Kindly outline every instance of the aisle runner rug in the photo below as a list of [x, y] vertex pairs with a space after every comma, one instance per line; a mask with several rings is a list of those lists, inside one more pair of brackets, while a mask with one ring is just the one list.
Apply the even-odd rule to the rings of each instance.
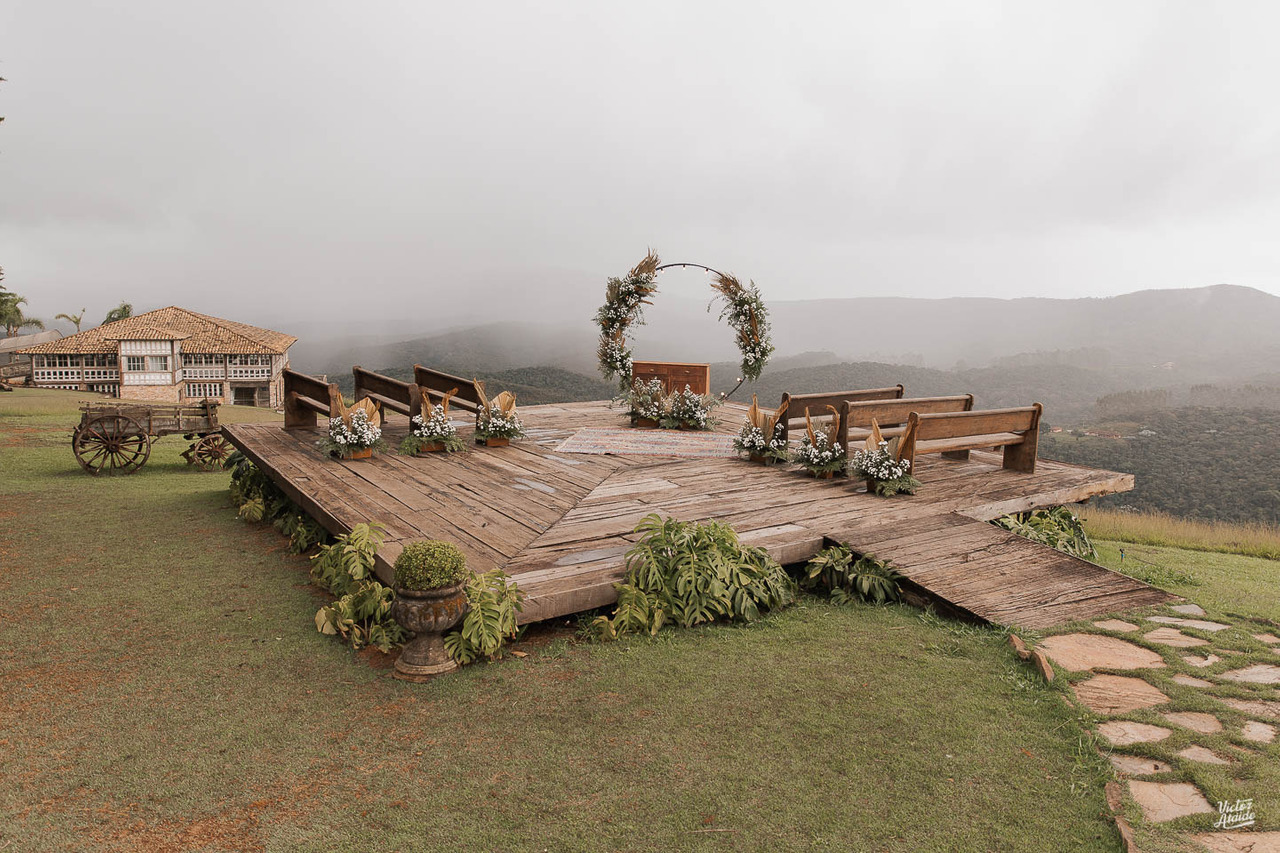
[[720, 433], [702, 432], [685, 432], [672, 430], [584, 428], [578, 431], [554, 449], [563, 453], [629, 455], [650, 455], [692, 457], [732, 457], [737, 455], [733, 445], [734, 436]]

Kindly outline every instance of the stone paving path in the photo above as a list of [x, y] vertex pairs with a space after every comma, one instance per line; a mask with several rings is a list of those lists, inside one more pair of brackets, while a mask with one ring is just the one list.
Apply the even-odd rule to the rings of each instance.
[[[1132, 816], [1140, 815], [1139, 828], [1161, 824], [1179, 831], [1192, 849], [1226, 853], [1280, 853], [1280, 831], [1257, 831], [1256, 827], [1280, 825], [1280, 790], [1263, 790], [1256, 769], [1280, 762], [1280, 661], [1280, 632], [1246, 619], [1212, 617], [1194, 603], [1162, 607], [1148, 615], [1098, 620], [1076, 630], [1043, 638], [1028, 654], [1040, 653], [1067, 677], [1074, 698], [1097, 717], [1096, 733], [1111, 750], [1108, 758], [1126, 784]], [[1117, 811], [1117, 821], [1128, 850], [1137, 850], [1127, 819]]]

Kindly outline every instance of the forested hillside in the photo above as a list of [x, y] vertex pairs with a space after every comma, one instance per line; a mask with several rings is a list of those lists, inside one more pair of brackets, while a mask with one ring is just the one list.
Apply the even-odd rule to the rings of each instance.
[[[516, 394], [519, 405], [534, 405], [548, 403], [610, 399], [617, 388], [611, 383], [556, 367], [534, 367], [497, 371], [483, 371], [473, 375], [457, 365], [432, 363], [437, 369], [470, 379], [474, 376], [484, 381], [488, 391], [493, 394], [507, 389]], [[383, 368], [377, 371], [400, 380], [411, 381], [413, 377], [412, 368]], [[353, 378], [349, 372], [330, 377], [346, 395], [353, 391]]]
[[[1088, 369], [1066, 364], [1041, 364], [948, 371], [920, 367], [870, 362], [856, 362], [778, 370], [768, 369], [757, 382], [744, 385], [734, 398], [749, 402], [752, 394], [757, 394], [762, 404], [777, 406], [783, 393], [807, 393], [889, 386], [902, 383], [908, 396], [927, 396], [974, 393], [976, 407], [985, 408], [1027, 405], [1040, 401], [1045, 407], [1045, 420], [1053, 424], [1082, 421], [1092, 415], [1095, 401], [1099, 396], [1125, 387], [1119, 377], [1105, 371]], [[737, 364], [724, 363], [712, 365], [712, 384], [716, 392], [727, 391], [734, 386]]]
[[1131, 421], [1100, 423], [1089, 431], [1119, 433], [1123, 438], [1058, 433], [1042, 437], [1041, 457], [1136, 474], [1136, 490], [1100, 499], [1104, 505], [1133, 507], [1200, 519], [1280, 524], [1280, 410], [1190, 407], [1148, 412]]

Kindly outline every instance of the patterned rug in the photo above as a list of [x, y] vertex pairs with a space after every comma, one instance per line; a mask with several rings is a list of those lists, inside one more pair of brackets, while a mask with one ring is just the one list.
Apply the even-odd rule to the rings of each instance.
[[625, 429], [585, 428], [578, 431], [554, 449], [562, 453], [627, 455], [648, 455], [690, 457], [732, 457], [736, 455], [733, 445], [734, 436], [720, 433], [704, 432], [689, 432], [655, 429]]

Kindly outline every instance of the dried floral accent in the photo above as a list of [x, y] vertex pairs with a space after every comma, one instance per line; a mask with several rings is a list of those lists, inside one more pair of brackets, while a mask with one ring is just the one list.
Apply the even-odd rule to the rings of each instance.
[[356, 451], [368, 449], [380, 450], [384, 445], [381, 435], [381, 411], [379, 405], [366, 397], [348, 407], [339, 396], [333, 402], [338, 416], [330, 418], [327, 436], [317, 443], [323, 450], [347, 459]]
[[752, 404], [748, 411], [746, 421], [733, 445], [739, 452], [764, 457], [766, 461], [785, 461], [787, 457], [787, 442], [781, 430], [782, 420], [785, 416], [789, 402], [785, 400], [779, 409], [774, 411], [759, 408], [757, 396], [752, 395]]
[[412, 416], [410, 432], [400, 445], [400, 452], [410, 454], [417, 453], [431, 445], [443, 446], [431, 449], [441, 449], [445, 452], [457, 452], [465, 449], [466, 444], [458, 434], [457, 427], [450, 419], [448, 409], [450, 400], [457, 391], [456, 387], [443, 396], [440, 404], [432, 404], [429, 392], [425, 389], [420, 389], [423, 403], [422, 413]]
[[657, 377], [646, 381], [639, 379], [635, 379], [626, 397], [630, 415], [636, 418], [641, 418], [657, 421], [661, 420], [667, 410], [668, 396], [663, 381]]
[[451, 400], [457, 393], [459, 389], [455, 387], [442, 395], [440, 404], [434, 404], [429, 389], [418, 386], [422, 404], [422, 412], [428, 412], [437, 407], [441, 408], [446, 417], [449, 412], [449, 405]]
[[736, 334], [736, 343], [742, 356], [740, 368], [743, 380], [752, 381], [758, 379], [775, 348], [771, 341], [771, 329], [766, 308], [760, 293], [753, 280], [745, 287], [731, 274], [717, 273], [711, 286], [721, 294], [726, 302], [719, 318], [727, 321]]
[[633, 383], [633, 362], [632, 353], [627, 344], [627, 331], [633, 325], [643, 325], [643, 306], [650, 303], [649, 297], [658, 290], [655, 281], [660, 258], [650, 249], [644, 258], [623, 278], [610, 278], [607, 283], [605, 304], [598, 310], [595, 319], [601, 331], [598, 353], [600, 369], [606, 379], [618, 379], [620, 392], [626, 393]]
[[906, 435], [887, 440], [883, 436], [877, 422], [873, 418], [870, 434], [866, 441], [864, 449], [854, 452], [849, 464], [850, 472], [871, 482], [871, 487], [876, 494], [887, 497], [900, 493], [914, 494], [920, 483], [911, 474], [911, 460], [902, 456], [905, 443], [914, 439], [910, 429]]
[[814, 474], [823, 474], [843, 471], [847, 461], [844, 449], [838, 440], [840, 421], [840, 412], [832, 406], [827, 406], [833, 417], [831, 422], [819, 429], [815, 429], [809, 410], [805, 410], [806, 426], [806, 433], [802, 438], [799, 446], [792, 456], [792, 460]]
[[659, 422], [665, 428], [679, 428], [701, 430], [710, 430], [716, 422], [711, 416], [711, 412], [718, 403], [708, 395], [695, 393], [687, 383], [684, 389], [671, 395], [668, 399], [665, 416]]
[[474, 385], [481, 403], [481, 407], [477, 414], [477, 424], [475, 434], [476, 439], [497, 438], [517, 438], [525, 435], [522, 423], [516, 410], [516, 397], [512, 392], [504, 391], [499, 394], [491, 401], [486, 397], [483, 381], [474, 380]]
[[[599, 366], [604, 378], [618, 380], [620, 395], [625, 396], [631, 388], [633, 377], [633, 354], [628, 345], [627, 334], [631, 326], [644, 324], [643, 306], [651, 303], [650, 297], [658, 290], [655, 282], [660, 260], [655, 251], [649, 250], [644, 259], [622, 278], [610, 278], [607, 283], [605, 304], [597, 311], [595, 320], [600, 329], [598, 352]], [[715, 273], [712, 286], [726, 303], [719, 316], [735, 330], [735, 341], [741, 353], [741, 381], [757, 380], [774, 351], [767, 309], [753, 280], [746, 287], [732, 274]]]
[[380, 427], [382, 418], [380, 405], [368, 398], [363, 398], [347, 407], [344, 400], [339, 395], [330, 403], [337, 408], [337, 416], [345, 422], [348, 428], [352, 427], [352, 415], [360, 410], [364, 412], [366, 421], [376, 427]]

